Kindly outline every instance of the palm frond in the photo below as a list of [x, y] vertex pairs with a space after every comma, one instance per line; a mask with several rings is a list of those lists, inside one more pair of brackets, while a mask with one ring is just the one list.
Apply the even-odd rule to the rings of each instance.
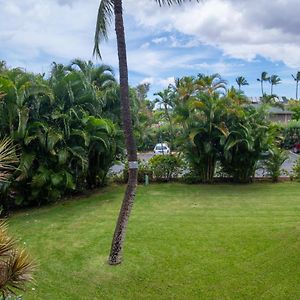
[[4, 221], [0, 221], [0, 257], [5, 257], [13, 250], [16, 243], [16, 241], [12, 238], [7, 235], [7, 223]]
[[29, 257], [25, 250], [15, 250], [11, 252], [9, 259], [1, 262], [2, 268], [1, 280], [1, 284], [0, 288], [6, 295], [11, 294], [15, 294], [13, 289], [21, 290], [25, 291], [25, 284], [33, 281], [33, 276], [32, 276], [35, 266], [33, 262]]
[[108, 38], [107, 33], [108, 35], [108, 29], [111, 23], [114, 11], [114, 1], [112, 0], [101, 0], [99, 6], [96, 24], [95, 34], [94, 41], [94, 46], [93, 55], [98, 56], [101, 60], [100, 43], [101, 41]]
[[16, 150], [14, 145], [12, 139], [8, 137], [6, 137], [0, 141], [0, 181], [6, 181], [8, 177], [11, 172], [16, 169], [16, 163], [18, 163], [18, 158], [16, 154]]
[[15, 239], [11, 238], [7, 233], [7, 226], [5, 221], [0, 221], [0, 291], [4, 299], [9, 296], [15, 295], [15, 290], [25, 290], [25, 285], [28, 283], [33, 281], [33, 277], [32, 275], [35, 269], [35, 264], [29, 257], [25, 250], [17, 248], [17, 244]]

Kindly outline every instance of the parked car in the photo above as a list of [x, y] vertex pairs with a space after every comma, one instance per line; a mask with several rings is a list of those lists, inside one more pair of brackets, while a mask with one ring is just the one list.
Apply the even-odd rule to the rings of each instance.
[[158, 145], [157, 143], [154, 149], [154, 154], [169, 154], [171, 153], [170, 149], [166, 143], [159, 143]]
[[294, 153], [299, 153], [300, 151], [300, 143], [295, 143], [292, 150]]

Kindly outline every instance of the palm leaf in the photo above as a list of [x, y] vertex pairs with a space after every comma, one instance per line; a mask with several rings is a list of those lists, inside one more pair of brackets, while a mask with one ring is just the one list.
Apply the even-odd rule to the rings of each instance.
[[95, 34], [94, 41], [94, 46], [93, 55], [99, 56], [99, 58], [101, 58], [100, 47], [100, 43], [103, 39], [107, 39], [108, 37], [107, 35], [109, 26], [111, 24], [114, 11], [114, 1], [112, 0], [101, 0], [99, 6], [96, 24]]
[[29, 257], [27, 253], [23, 250], [18, 250], [16, 247], [16, 240], [8, 236], [6, 223], [4, 221], [0, 221], [0, 291], [4, 297], [4, 299], [10, 295], [15, 295], [15, 289], [21, 290], [25, 290], [25, 284], [29, 282], [34, 281], [32, 275], [35, 268], [35, 264]]
[[66, 163], [69, 156], [69, 153], [67, 149], [63, 149], [59, 151], [58, 154], [58, 163], [61, 165]]
[[47, 149], [49, 152], [53, 151], [54, 148], [57, 143], [58, 142], [62, 140], [63, 140], [63, 134], [60, 132], [59, 132], [53, 128], [50, 128], [48, 132], [47, 139]]
[[34, 161], [36, 156], [34, 153], [26, 153], [24, 152], [21, 157], [20, 162], [20, 164], [18, 168], [18, 171], [22, 172], [16, 180], [22, 180], [27, 178], [29, 174], [29, 172]]
[[18, 158], [16, 154], [16, 150], [14, 145], [12, 139], [8, 137], [6, 137], [0, 141], [0, 182], [2, 181], [6, 181], [11, 172], [17, 168], [15, 166], [18, 162]]

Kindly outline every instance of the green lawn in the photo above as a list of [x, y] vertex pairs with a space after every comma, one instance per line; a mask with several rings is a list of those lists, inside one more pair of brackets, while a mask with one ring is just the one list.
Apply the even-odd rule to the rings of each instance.
[[108, 266], [106, 262], [116, 219], [124, 187], [110, 187], [93, 196], [16, 214], [10, 221], [10, 231], [24, 242], [31, 253], [39, 262], [35, 289], [26, 293], [24, 299], [79, 300], [90, 299], [300, 299], [300, 183], [287, 183], [277, 184], [229, 185], [200, 185], [164, 184], [139, 187], [136, 201], [128, 229], [123, 264], [115, 267]]

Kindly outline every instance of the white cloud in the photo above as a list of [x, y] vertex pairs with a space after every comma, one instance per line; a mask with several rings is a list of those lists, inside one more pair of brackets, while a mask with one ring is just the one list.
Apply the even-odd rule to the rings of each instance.
[[[249, 64], [245, 61], [246, 67], [241, 67], [238, 62], [227, 58], [231, 57], [253, 62], [252, 78], [256, 79], [256, 74], [264, 68], [262, 56], [272, 61], [282, 61], [287, 65], [296, 69], [300, 66], [300, 21], [298, 10], [299, 0], [262, 0], [258, 1], [242, 0], [204, 0], [200, 3], [188, 2], [181, 6], [160, 7], [152, 0], [126, 0], [124, 9], [129, 71], [131, 71], [130, 78], [135, 84], [146, 79], [156, 86], [166, 86], [173, 81], [171, 75], [177, 76], [193, 74], [218, 72], [225, 76], [249, 73]], [[92, 54], [95, 22], [99, 1], [91, 0], [12, 0], [6, 1], [0, 0], [0, 38], [1, 42], [0, 59], [6, 59], [9, 66], [20, 66], [34, 71], [43, 72], [48, 70], [49, 65], [53, 60], [66, 63], [75, 57], [91, 60]], [[104, 61], [117, 69], [118, 65], [114, 31], [111, 27], [110, 42], [101, 45]], [[292, 70], [286, 68], [288, 77]]]
[[150, 44], [149, 42], [145, 42], [147, 43], [143, 43], [140, 47], [140, 49], [145, 49], [149, 48]]
[[[150, 3], [146, 5], [141, 4], [144, 1], [128, 0], [127, 8], [127, 12], [133, 16], [139, 24], [148, 28], [150, 27], [159, 31], [175, 30], [186, 35], [192, 36], [202, 43], [215, 46], [221, 49], [228, 56], [250, 60], [254, 59], [258, 54], [274, 61], [279, 59], [291, 67], [300, 67], [300, 58], [298, 54], [300, 51], [300, 32], [299, 34], [300, 20], [297, 8], [299, 4], [299, 0], [275, 0], [271, 1], [265, 0], [256, 1], [226, 0], [207, 0], [198, 4], [194, 3], [187, 3], [179, 7], [166, 7], [158, 8], [155, 3]], [[174, 46], [178, 46], [177, 40]], [[134, 6], [134, 10], [130, 9]]]
[[159, 84], [163, 87], [167, 87], [171, 84], [174, 84], [175, 82], [175, 78], [173, 77], [169, 77], [167, 78], [161, 79], [159, 80]]
[[144, 79], [140, 81], [140, 84], [147, 84], [145, 83], [153, 84], [155, 82], [155, 78], [153, 77], [146, 77], [148, 78], [144, 78]]
[[168, 41], [168, 38], [166, 37], [162, 37], [158, 38], [152, 39], [152, 42], [156, 44], [159, 44], [164, 43]]
[[[9, 64], [13, 64], [20, 63], [29, 67], [35, 64], [37, 60], [43, 63], [43, 58], [48, 63], [55, 59], [68, 61], [75, 57], [79, 57], [87, 59], [92, 59], [94, 26], [96, 17], [97, 2], [89, 0], [83, 2], [79, 1], [61, 0], [48, 1], [42, 0], [32, 0], [22, 1], [16, 0], [4, 1], [0, 0], [1, 9], [0, 14], [1, 57], [7, 59]], [[103, 51], [109, 58], [113, 58], [107, 45], [104, 45]], [[48, 60], [44, 58], [48, 56]], [[112, 62], [116, 62], [115, 58]]]

